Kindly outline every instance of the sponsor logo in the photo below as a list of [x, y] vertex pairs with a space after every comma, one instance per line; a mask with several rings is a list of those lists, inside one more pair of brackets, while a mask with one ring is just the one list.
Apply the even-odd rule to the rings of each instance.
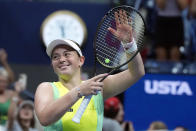
[[73, 109], [71, 107], [70, 110], [69, 108], [67, 112], [73, 112]]
[[183, 95], [192, 96], [193, 94], [193, 93], [188, 82], [184, 81], [174, 81], [160, 80], [162, 81], [154, 80], [145, 80], [144, 83], [144, 91], [148, 94], [153, 94], [168, 95], [168, 94], [175, 95]]

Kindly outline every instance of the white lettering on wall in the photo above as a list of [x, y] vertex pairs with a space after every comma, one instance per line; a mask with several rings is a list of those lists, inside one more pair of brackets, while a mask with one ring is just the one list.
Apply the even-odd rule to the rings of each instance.
[[145, 80], [144, 83], [144, 91], [148, 94], [153, 94], [168, 95], [168, 94], [175, 95], [183, 95], [192, 96], [193, 94], [193, 93], [188, 82], [184, 81], [172, 81], [160, 80], [162, 81], [154, 80]]

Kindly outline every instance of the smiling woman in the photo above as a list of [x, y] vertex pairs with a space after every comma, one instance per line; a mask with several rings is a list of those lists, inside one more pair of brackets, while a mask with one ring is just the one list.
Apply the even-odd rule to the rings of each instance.
[[[58, 77], [58, 82], [42, 82], [38, 87], [35, 94], [35, 111], [40, 123], [44, 126], [46, 131], [56, 130], [61, 131], [102, 131], [103, 115], [103, 100], [118, 94], [122, 92], [128, 88], [136, 82], [140, 77], [144, 75], [144, 69], [142, 60], [140, 54], [136, 54], [132, 61], [128, 65], [128, 69], [124, 71], [114, 75], [110, 75], [103, 81], [99, 81], [108, 75], [107, 73], [97, 75], [90, 79], [83, 81], [81, 79], [81, 68], [84, 64], [85, 58], [82, 54], [81, 50], [77, 43], [71, 40], [65, 39], [57, 39], [47, 44], [46, 52], [51, 59], [51, 63], [54, 70]], [[132, 28], [125, 23], [120, 23], [120, 29], [116, 30], [112, 28], [107, 29], [120, 41], [132, 42]], [[80, 123], [76, 123], [71, 120], [75, 115], [81, 103], [85, 96], [90, 96], [93, 95], [87, 107], [82, 116]], [[131, 58], [131, 54], [127, 53], [126, 52], [128, 61]], [[122, 10], [120, 14], [122, 15]], [[127, 79], [120, 79], [125, 78]]]
[[74, 74], [79, 71], [78, 68], [78, 67], [82, 65], [84, 61], [84, 57], [81, 56], [81, 58], [79, 57], [74, 49], [68, 46], [62, 45], [60, 45], [56, 47], [55, 48], [53, 52], [53, 55], [51, 57], [52, 63], [54, 70], [59, 76], [59, 77], [63, 77], [64, 81], [65, 79], [65, 78], [63, 74], [67, 73], [65, 74], [69, 75], [68, 74]]
[[[87, 129], [92, 130], [96, 130], [96, 123], [97, 125], [96, 119], [98, 118], [97, 114], [97, 110], [93, 101], [91, 102], [89, 107], [88, 114], [91, 114], [92, 118], [89, 118], [88, 115], [85, 115], [86, 120], [91, 120], [91, 124], [82, 124], [74, 128], [70, 125], [74, 124], [71, 120], [82, 100], [81, 97], [85, 95], [96, 94], [96, 90], [100, 90], [104, 83], [100, 82], [95, 82], [105, 75], [100, 75], [91, 80], [86, 82], [82, 86], [81, 83], [82, 83], [80, 73], [80, 69], [83, 64], [85, 59], [79, 47], [76, 43], [70, 40], [55, 40], [49, 44], [47, 50], [46, 50], [48, 55], [51, 59], [52, 65], [55, 72], [59, 78], [59, 82], [53, 82], [52, 84], [48, 83], [44, 83], [40, 84], [36, 92], [35, 99], [35, 106], [36, 112], [41, 123], [45, 126], [48, 126], [44, 129], [49, 130], [61, 130], [65, 129], [69, 130], [74, 129], [86, 130]], [[41, 99], [45, 101], [40, 101], [39, 97], [41, 97], [39, 92], [43, 92], [47, 87], [48, 95]], [[59, 120], [60, 116], [56, 114], [61, 112], [65, 115]], [[49, 113], [50, 111], [54, 112], [50, 116], [46, 116], [46, 113]], [[46, 104], [48, 100], [54, 102], [50, 104], [48, 102], [48, 110]], [[63, 99], [62, 100], [63, 96], [67, 102], [65, 103]], [[64, 102], [64, 106], [60, 107], [60, 103], [62, 105]], [[59, 107], [55, 109], [51, 107]], [[92, 87], [94, 89], [88, 89]], [[80, 129], [82, 125], [83, 129]], [[72, 105], [75, 103], [74, 107]], [[50, 95], [54, 97], [50, 97]]]
[[[65, 75], [62, 74], [76, 74], [73, 72], [79, 72], [78, 67], [81, 67], [84, 62], [84, 56], [82, 56], [82, 53], [79, 46], [73, 41], [69, 40], [61, 41], [63, 40], [56, 40], [49, 44], [47, 49], [47, 53], [51, 58], [53, 68], [55, 72], [61, 79], [62, 76], [63, 80], [66, 80]], [[79, 74], [80, 76], [80, 73]]]

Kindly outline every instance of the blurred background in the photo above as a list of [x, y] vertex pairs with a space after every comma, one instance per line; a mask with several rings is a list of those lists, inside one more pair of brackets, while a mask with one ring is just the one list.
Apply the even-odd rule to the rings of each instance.
[[[82, 76], [85, 79], [92, 77], [94, 64], [93, 47], [93, 41], [98, 23], [108, 10], [119, 5], [131, 5], [138, 9], [143, 16], [147, 26], [147, 31], [144, 42], [145, 46], [141, 53], [145, 65], [146, 75], [139, 81], [125, 92], [117, 96], [123, 104], [124, 110], [124, 121], [131, 121], [134, 130], [147, 130], [153, 121], [161, 121], [166, 125], [168, 130], [173, 130], [178, 126], [186, 128], [193, 131], [196, 130], [196, 98], [195, 94], [196, 90], [195, 86], [196, 84], [196, 0], [0, 0], [0, 48], [6, 52], [7, 57], [7, 62], [1, 59], [1, 67], [5, 67], [6, 63], [10, 65], [14, 75], [13, 81], [9, 84], [9, 89], [13, 89], [14, 82], [20, 78], [21, 74], [25, 74], [26, 85], [26, 89], [20, 93], [23, 99], [29, 99], [33, 101], [36, 89], [39, 83], [46, 81], [56, 81], [57, 79], [50, 64], [50, 60], [45, 51], [44, 39], [48, 37], [52, 37], [51, 32], [55, 32], [60, 35], [69, 35], [68, 33], [71, 29], [64, 25], [62, 21], [55, 23], [49, 23], [47, 28], [47, 21], [55, 19], [55, 12], [62, 10], [69, 11], [78, 15], [83, 22], [82, 26], [86, 32], [82, 38], [81, 47], [86, 58]], [[104, 69], [98, 66], [100, 72], [108, 71], [108, 69]], [[78, 37], [78, 33], [70, 38]], [[46, 27], [46, 34], [42, 32]], [[70, 30], [64, 34], [64, 30]], [[77, 28], [73, 30], [78, 31]], [[70, 26], [73, 24], [71, 21]]]

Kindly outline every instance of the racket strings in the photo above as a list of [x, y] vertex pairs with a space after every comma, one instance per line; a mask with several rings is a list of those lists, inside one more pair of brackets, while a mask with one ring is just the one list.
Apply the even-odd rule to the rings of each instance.
[[[135, 30], [136, 31], [138, 32], [136, 34], [138, 35], [134, 35], [134, 37], [136, 41], [136, 42], [136, 43], [140, 44], [138, 43], [142, 43], [143, 39], [144, 32], [143, 34], [142, 31], [139, 31], [142, 30], [144, 30], [144, 28], [143, 28], [139, 30], [137, 31], [137, 28], [133, 28], [133, 31]], [[99, 36], [102, 37], [104, 37], [106, 34], [104, 31], [100, 30]], [[106, 37], [105, 40], [114, 39], [116, 39], [112, 41], [118, 40], [114, 37], [112, 38], [111, 38]], [[101, 42], [100, 39], [99, 42]], [[137, 41], [141, 41], [139, 42], [137, 42]], [[118, 51], [117, 49], [116, 51]], [[139, 28], [139, 27], [138, 26], [138, 28]], [[105, 28], [105, 30], [106, 30], [106, 29]], [[134, 32], [133, 32], [133, 33], [134, 33]]]
[[[121, 59], [121, 56], [120, 56], [116, 54], [121, 54], [116, 52], [118, 52], [116, 48], [113, 48], [113, 51], [110, 47], [109, 49], [108, 46], [103, 46], [105, 45], [100, 44], [99, 48], [96, 48], [97, 53], [98, 57], [101, 57], [102, 58], [102, 62], [106, 60], [104, 59], [109, 59], [110, 61], [110, 63], [108, 63], [110, 67], [111, 66], [118, 65], [119, 63], [119, 62], [115, 60], [116, 61], [112, 60], [115, 58], [116, 59]], [[107, 51], [108, 51], [108, 53], [104, 53]]]
[[[110, 27], [114, 29], [116, 29], [115, 17], [114, 12], [119, 12], [119, 10], [114, 10], [110, 12], [109, 12], [103, 21], [100, 27], [99, 28], [97, 35], [96, 44], [97, 60], [98, 58], [99, 62], [108, 67], [113, 68], [119, 65], [122, 58], [125, 54], [125, 52], [120, 41], [113, 35], [108, 31], [109, 26]], [[132, 11], [128, 10], [129, 11], [125, 10], [126, 12], [126, 16], [121, 16], [126, 20], [123, 20], [123, 22], [131, 26], [133, 32], [133, 36], [136, 42], [138, 50], [143, 47], [143, 43], [142, 45], [145, 27], [142, 19], [141, 16], [139, 16], [137, 12]], [[109, 62], [104, 61], [109, 58]]]
[[[119, 65], [119, 63], [115, 61], [111, 61], [109, 64], [109, 66], [112, 66]], [[107, 58], [106, 57], [100, 54], [97, 54], [97, 56], [103, 59]], [[112, 59], [111, 56], [110, 58]], [[109, 58], [108, 57], [108, 59], [109, 59]]]
[[[105, 34], [106, 33], [105, 30], [107, 30], [108, 27], [111, 27], [111, 24], [110, 23], [115, 20], [114, 19], [113, 17], [109, 17], [106, 19], [105, 20], [103, 24], [105, 25], [102, 27], [102, 30], [100, 30], [100, 34], [101, 32]], [[136, 24], [135, 21], [130, 21], [132, 22], [127, 22], [129, 23], [127, 24], [131, 26], [133, 30], [137, 31], [144, 30], [144, 25], [141, 24], [143, 23], [138, 23]], [[141, 20], [136, 21], [139, 22], [141, 22]], [[136, 25], [140, 25], [142, 26], [134, 26]], [[132, 19], [134, 19], [133, 17]]]
[[[104, 44], [100, 44], [99, 48], [96, 49], [99, 51], [106, 51], [112, 54], [116, 54], [117, 50], [117, 49], [113, 47], [110, 48], [107, 46], [102, 45]], [[101, 42], [99, 39], [98, 42]], [[100, 49], [102, 50], [99, 50]]]
[[[140, 31], [140, 30], [144, 30], [144, 27], [141, 29], [142, 28], [136, 27], [136, 28], [133, 28], [133, 30], [134, 30], [138, 32], [136, 34], [138, 34], [138, 35], [134, 35], [134, 37], [136, 41], [136, 43], [142, 43], [143, 37], [142, 36], [145, 35], [142, 33], [142, 31]], [[106, 34], [105, 31], [103, 31], [103, 30], [107, 30], [107, 29], [102, 29], [102, 30], [100, 30], [99, 35], [100, 37], [104, 37]], [[108, 37], [105, 37], [105, 40], [114, 39], [113, 41], [117, 40], [114, 36], [113, 38], [108, 38]], [[139, 30], [136, 29], [139, 28]], [[99, 40], [99, 42], [102, 42]], [[137, 42], [137, 41], [140, 41], [140, 42]], [[104, 26], [106, 28], [106, 26]], [[117, 49], [116, 51], [118, 51]], [[108, 25], [109, 26], [109, 25]], [[134, 27], [134, 26], [133, 26]], [[134, 32], [133, 32], [134, 33]], [[140, 33], [141, 33], [141, 34]], [[141, 41], [140, 40], [141, 40]]]
[[[131, 23], [133, 24], [129, 24], [132, 26], [133, 31], [138, 32], [135, 34], [137, 34], [141, 32], [142, 32], [142, 29], [144, 32], [144, 24], [143, 26], [141, 22], [143, 22], [140, 20], [136, 21], [141, 23], [134, 24], [136, 23], [134, 22]], [[111, 23], [112, 20], [114, 20], [114, 18], [110, 17], [110, 21], [109, 18], [105, 20], [105, 23], [103, 24], [107, 26], [102, 26], [104, 27], [100, 30], [100, 36], [102, 32], [104, 34], [102, 34], [104, 37], [106, 33], [105, 30], [108, 30], [106, 29], [112, 25], [106, 23]], [[139, 35], [135, 35], [134, 37], [136, 40], [137, 42], [137, 38], [141, 38], [139, 37], [143, 36], [143, 34]], [[137, 26], [137, 25], [141, 25], [142, 26]], [[106, 39], [108, 39], [107, 36]], [[140, 41], [139, 43], [141, 43]]]
[[[110, 52], [110, 54], [103, 53], [105, 54], [102, 55], [107, 56], [104, 58], [108, 57], [106, 58], [112, 59], [113, 56], [114, 58], [115, 54], [115, 53]], [[101, 55], [101, 52], [104, 52], [102, 51], [106, 49], [105, 48], [100, 46], [102, 48], [98, 48], [97, 51], [98, 53], [99, 51]]]
[[[97, 54], [102, 54], [98, 56], [101, 57], [99, 56], [103, 56], [101, 61], [102, 61], [103, 63], [106, 58], [111, 60], [110, 64], [108, 65], [110, 66], [114, 66], [118, 65], [120, 60], [122, 57], [120, 57], [124, 54], [121, 52], [124, 52], [124, 51], [122, 48], [120, 53], [118, 50], [117, 52], [117, 48], [116, 50], [114, 47], [115, 51], [113, 50], [112, 50], [106, 46], [105, 46], [101, 44], [102, 45], [98, 48], [97, 49]], [[104, 52], [108, 51], [107, 52], [107, 53]]]
[[[144, 33], [142, 33], [142, 30], [144, 30], [144, 28], [136, 27], [135, 29], [133, 25], [132, 29], [133, 27], [133, 35], [135, 31], [137, 35], [134, 35], [134, 37], [136, 40], [136, 42], [139, 37], [140, 39], [142, 35], [143, 36]], [[106, 33], [102, 30], [107, 30], [106, 27], [104, 28], [101, 30], [100, 29], [99, 35], [100, 37], [104, 37], [107, 33]], [[117, 40], [114, 36], [113, 38], [109, 38], [109, 39], [113, 39]], [[109, 37], [104, 38], [107, 40], [108, 38]], [[108, 24], [107, 28], [109, 26]], [[137, 30], [137, 28], [138, 28], [138, 29]]]

